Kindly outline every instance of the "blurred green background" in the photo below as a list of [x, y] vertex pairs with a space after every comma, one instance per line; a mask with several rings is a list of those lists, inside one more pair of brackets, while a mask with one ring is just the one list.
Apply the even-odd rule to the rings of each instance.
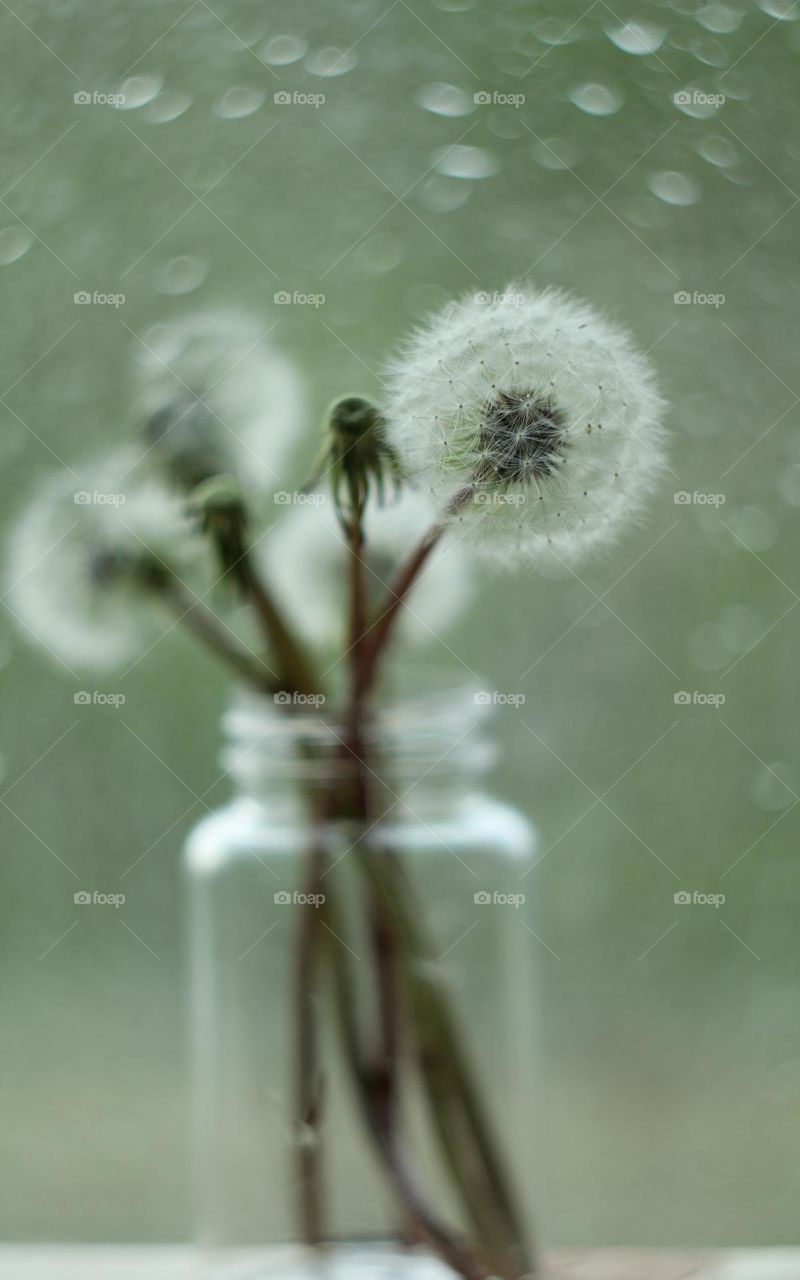
[[[3, 523], [10, 523], [43, 473], [130, 433], [135, 334], [198, 307], [240, 306], [277, 323], [272, 337], [306, 371], [314, 420], [330, 397], [353, 388], [377, 396], [386, 353], [415, 319], [461, 291], [501, 290], [510, 279], [563, 284], [625, 319], [657, 362], [671, 406], [674, 469], [645, 526], [579, 578], [483, 581], [479, 604], [430, 659], [485, 671], [488, 687], [525, 692], [525, 706], [499, 712], [495, 729], [506, 750], [496, 787], [537, 821], [546, 855], [525, 882], [541, 900], [546, 1084], [540, 1151], [543, 1233], [554, 1243], [757, 1244], [797, 1240], [800, 1121], [796, 674], [800, 452], [797, 405], [799, 7], [777, 0], [632, 5], [405, 0], [283, 6], [246, 0], [145, 3], [16, 0], [0, 14], [4, 68], [0, 279], [4, 304], [0, 446]], [[179, 848], [192, 823], [227, 791], [216, 761], [225, 679], [173, 630], [124, 681], [125, 707], [74, 707], [75, 679], [27, 647], [6, 610], [1, 620], [2, 758], [3, 1184], [0, 1233], [9, 1239], [168, 1240], [187, 1234], [186, 1095]], [[75, 889], [119, 892], [122, 871], [142, 856], [124, 882], [125, 910], [80, 914]], [[74, 306], [75, 291], [124, 292], [124, 307]], [[675, 905], [675, 892], [725, 893], [723, 908]], [[325, 293], [324, 306], [274, 305], [275, 291]], [[680, 690], [725, 696], [724, 705], [674, 703]], [[125, 91], [125, 111], [72, 98]], [[325, 95], [320, 106], [273, 100], [285, 93]], [[725, 502], [674, 502], [674, 492], [722, 495]]]

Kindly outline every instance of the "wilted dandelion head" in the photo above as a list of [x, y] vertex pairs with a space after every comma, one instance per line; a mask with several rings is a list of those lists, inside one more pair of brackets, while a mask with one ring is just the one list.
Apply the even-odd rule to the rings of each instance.
[[119, 572], [122, 565], [150, 560], [172, 566], [180, 573], [189, 572], [202, 553], [197, 536], [180, 500], [164, 484], [143, 470], [138, 450], [126, 448], [46, 477], [12, 531], [7, 570], [8, 588], [7, 603], [26, 637], [36, 642], [68, 667], [112, 669], [130, 660], [158, 625], [156, 612]]
[[223, 469], [235, 473], [239, 480], [257, 493], [270, 493], [281, 486], [287, 457], [301, 437], [305, 408], [302, 382], [291, 361], [274, 347], [268, 335], [270, 324], [239, 310], [213, 310], [194, 313], [175, 321], [157, 325], [144, 335], [144, 345], [137, 343], [134, 354], [139, 371], [138, 408], [149, 424], [151, 445], [168, 439], [182, 458], [189, 457], [194, 440], [206, 458], [213, 453]]
[[[344, 641], [348, 573], [350, 552], [331, 498], [313, 493], [307, 502], [293, 506], [259, 546], [260, 560], [280, 605], [310, 645], [331, 647]], [[364, 522], [364, 589], [372, 614], [385, 599], [392, 577], [410, 549], [435, 520], [436, 510], [423, 495], [407, 490], [396, 500], [382, 506], [373, 498], [368, 501]], [[466, 608], [473, 591], [472, 563], [456, 540], [444, 539], [433, 554], [400, 618], [399, 631], [408, 643], [432, 643]]]
[[652, 366], [626, 332], [588, 304], [551, 289], [539, 292], [510, 285], [503, 295], [469, 297], [447, 307], [413, 335], [390, 370], [390, 390], [386, 408], [388, 439], [409, 472], [432, 493], [440, 507], [452, 502], [455, 518], [467, 523], [469, 539], [485, 557], [503, 564], [518, 552], [523, 558], [571, 564], [614, 540], [625, 523], [639, 514], [664, 465], [663, 403], [657, 391]]

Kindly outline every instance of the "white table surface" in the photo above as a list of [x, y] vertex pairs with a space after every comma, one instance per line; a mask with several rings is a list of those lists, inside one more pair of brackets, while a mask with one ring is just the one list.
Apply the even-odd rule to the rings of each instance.
[[[542, 1280], [800, 1280], [800, 1249], [775, 1249], [764, 1250], [702, 1251], [624, 1250], [558, 1250], [545, 1254]], [[96, 1246], [58, 1245], [42, 1246], [0, 1246], [0, 1280], [203, 1280], [207, 1275], [196, 1253], [187, 1247]]]

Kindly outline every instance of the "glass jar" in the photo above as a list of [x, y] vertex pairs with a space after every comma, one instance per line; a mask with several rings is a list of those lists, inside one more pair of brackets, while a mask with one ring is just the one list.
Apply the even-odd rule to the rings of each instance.
[[[460, 1040], [492, 1138], [527, 1232], [531, 1233], [531, 1130], [535, 1002], [532, 905], [525, 895], [533, 832], [521, 814], [487, 794], [483, 778], [495, 755], [483, 733], [488, 696], [462, 687], [384, 707], [374, 714], [368, 732], [370, 774], [380, 778], [380, 797], [367, 837], [344, 817], [311, 821], [319, 796], [348, 786], [340, 726], [316, 709], [242, 696], [224, 716], [224, 766], [236, 790], [229, 804], [205, 817], [188, 838], [187, 865], [190, 880], [197, 1233], [212, 1275], [282, 1276], [318, 1275], [320, 1252], [294, 1248], [302, 1238], [297, 1211], [304, 1159], [315, 1162], [326, 1276], [448, 1276], [453, 1270], [431, 1258], [405, 1217], [362, 1112], [343, 1048], [340, 1023], [349, 1017], [369, 1040], [376, 1002], [362, 858], [396, 859], [412, 895], [411, 926], [427, 935], [425, 970], [441, 981], [451, 1019], [449, 1040]], [[436, 1138], [441, 1114], [425, 1090], [426, 1077], [407, 1057], [401, 1034], [397, 1051], [404, 1150], [427, 1203], [457, 1234], [470, 1232]], [[322, 1084], [312, 1125], [297, 1111], [298, 939], [310, 925], [324, 942], [313, 1000]], [[309, 850], [315, 848], [326, 858], [312, 893], [308, 891]], [[343, 1006], [332, 990], [340, 964], [347, 965], [351, 984]]]

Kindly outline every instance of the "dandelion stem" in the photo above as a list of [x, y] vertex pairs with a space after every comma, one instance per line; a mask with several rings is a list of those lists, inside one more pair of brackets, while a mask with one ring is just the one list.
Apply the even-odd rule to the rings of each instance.
[[[298, 1176], [298, 1214], [302, 1239], [306, 1245], [319, 1245], [324, 1238], [321, 1171], [320, 1164], [320, 1126], [322, 1110], [323, 1080], [320, 1063], [318, 1036], [319, 965], [322, 934], [320, 913], [313, 905], [302, 907], [296, 951], [296, 1081], [295, 1112]], [[312, 820], [315, 837], [309, 852], [304, 890], [307, 904], [319, 893], [326, 860], [325, 846], [321, 826], [325, 816], [323, 800], [314, 794]]]
[[275, 692], [275, 676], [259, 658], [250, 655], [230, 638], [224, 626], [219, 621], [216, 614], [184, 588], [175, 575], [165, 572], [158, 575], [157, 592], [183, 626], [192, 633], [241, 677], [261, 692]]
[[[339, 1023], [344, 1049], [367, 1126], [380, 1153], [395, 1194], [421, 1238], [427, 1240], [443, 1261], [465, 1280], [489, 1280], [490, 1272], [470, 1246], [456, 1237], [427, 1205], [415, 1182], [393, 1120], [393, 1108], [387, 1109], [384, 1077], [369, 1068], [364, 1059], [355, 1014], [356, 1006], [345, 948], [338, 942], [341, 927], [333, 923], [328, 940], [333, 983], [339, 1011]], [[333, 919], [331, 904], [326, 900], [325, 913]]]
[[238, 577], [251, 601], [259, 619], [267, 642], [275, 658], [286, 687], [284, 691], [309, 695], [318, 691], [318, 684], [302, 645], [297, 636], [293, 633], [275, 602], [269, 589], [253, 565], [251, 552], [245, 551], [237, 565]]
[[441, 518], [432, 525], [400, 568], [387, 590], [386, 601], [365, 641], [361, 651], [358, 676], [359, 694], [362, 698], [369, 692], [375, 680], [380, 657], [391, 636], [393, 628], [402, 606], [432, 553], [447, 529], [449, 519], [459, 511], [474, 493], [474, 486], [470, 484], [458, 491], [449, 502]]

